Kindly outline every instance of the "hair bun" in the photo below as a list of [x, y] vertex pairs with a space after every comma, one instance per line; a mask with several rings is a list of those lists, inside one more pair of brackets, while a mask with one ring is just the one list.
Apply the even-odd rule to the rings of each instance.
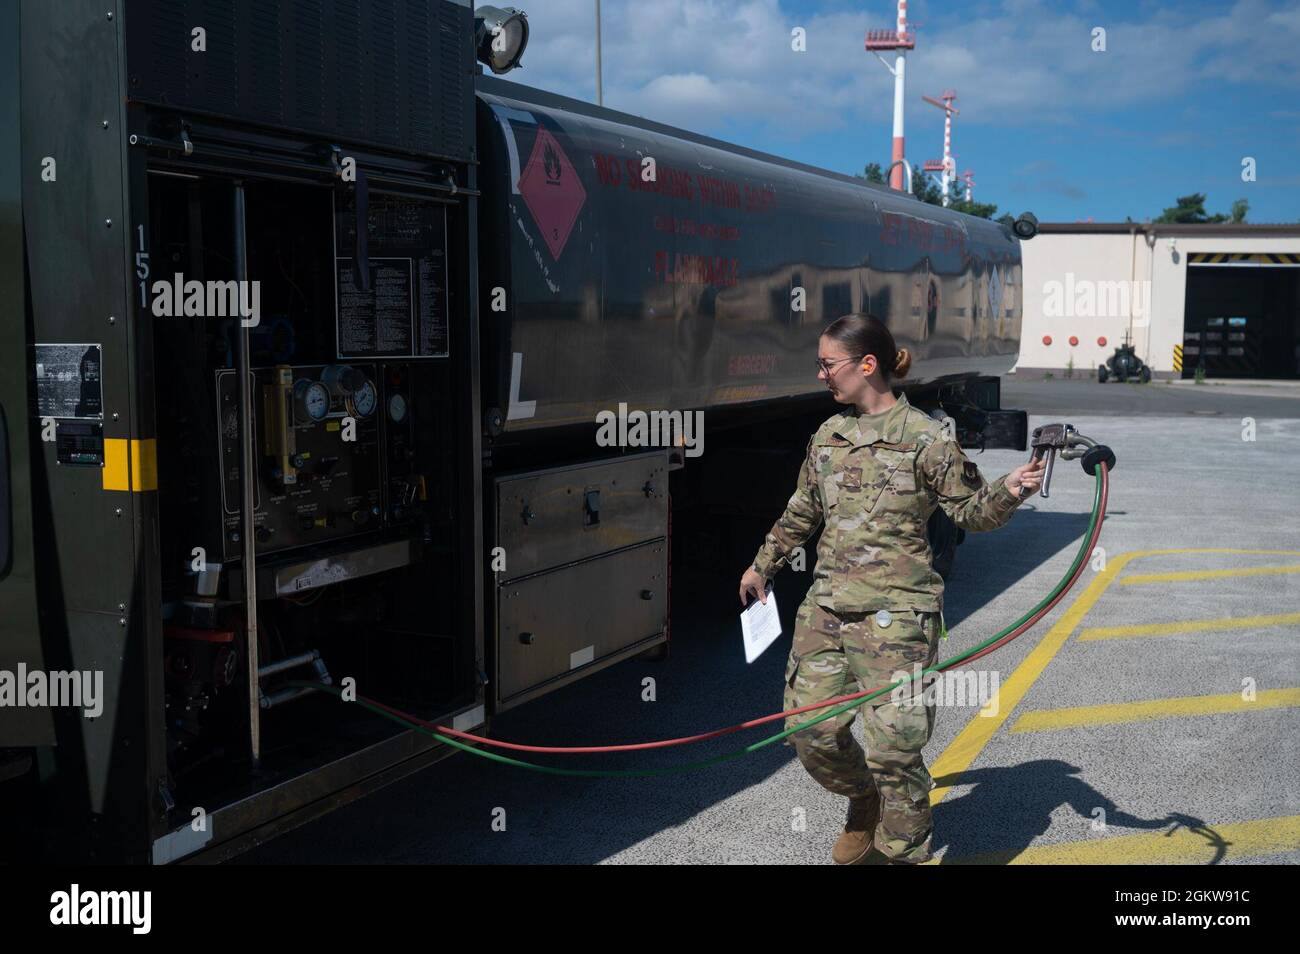
[[893, 374], [894, 378], [900, 378], [905, 377], [909, 370], [912, 362], [911, 354], [904, 348], [900, 348], [897, 352]]

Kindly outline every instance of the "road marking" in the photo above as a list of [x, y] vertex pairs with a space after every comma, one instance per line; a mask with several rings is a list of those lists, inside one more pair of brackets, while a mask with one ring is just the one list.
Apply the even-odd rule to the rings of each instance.
[[1001, 686], [999, 714], [991, 717], [974, 715], [930, 767], [931, 778], [949, 778], [949, 783], [936, 785], [930, 792], [930, 805], [937, 806], [955, 786], [961, 784], [960, 775], [970, 767], [1067, 640], [1073, 631], [1128, 563], [1144, 557], [1193, 554], [1241, 555], [1250, 554], [1300, 556], [1300, 550], [1259, 550], [1228, 548], [1174, 548], [1176, 549], [1132, 551], [1108, 559], [1105, 567]]
[[1300, 613], [1288, 613], [1239, 617], [1224, 617], [1211, 619], [1189, 620], [1165, 623], [1141, 624], [1124, 626], [1088, 628], [1080, 632], [1079, 641], [1090, 641], [1106, 639], [1147, 636], [1160, 636], [1202, 631], [1249, 629], [1290, 625], [1300, 623]]
[[1300, 564], [1278, 566], [1267, 566], [1237, 569], [1195, 570], [1145, 574], [1131, 574], [1123, 577], [1118, 581], [1122, 585], [1135, 585], [1251, 576], [1300, 573]]
[[1100, 836], [1092, 840], [1028, 847], [1018, 850], [949, 859], [945, 856], [929, 863], [952, 864], [1054, 864], [1091, 865], [1114, 864], [1195, 864], [1250, 858], [1300, 850], [1300, 814], [1190, 829], [1181, 826], [1171, 831], [1154, 834]]
[[1013, 733], [1059, 730], [1087, 726], [1116, 724], [1176, 717], [1255, 711], [1269, 709], [1300, 707], [1300, 688], [1259, 691], [1253, 701], [1244, 700], [1240, 692], [1216, 695], [1175, 697], [1126, 703], [1036, 710], [1024, 713], [1009, 729]]
[[936, 785], [930, 792], [931, 806], [938, 805], [959, 780], [958, 776], [971, 765], [1022, 699], [1086, 614], [1108, 588], [1124, 566], [1139, 552], [1119, 555], [1108, 561], [1105, 569], [1096, 575], [1083, 592], [1009, 677], [999, 688], [997, 715], [972, 717], [930, 768], [932, 778], [952, 777], [953, 783]]

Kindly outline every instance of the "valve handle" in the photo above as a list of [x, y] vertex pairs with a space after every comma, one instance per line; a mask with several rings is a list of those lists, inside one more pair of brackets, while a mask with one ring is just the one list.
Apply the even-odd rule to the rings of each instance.
[[[1058, 452], [1067, 449], [1071, 443], [1071, 437], [1076, 433], [1072, 424], [1055, 423], [1040, 426], [1034, 429], [1031, 441], [1032, 451], [1030, 462], [1046, 457], [1046, 466], [1040, 495], [1046, 500], [1050, 495], [1050, 485], [1055, 460]], [[1022, 486], [1019, 494], [1022, 498], [1026, 495]]]
[[[1052, 475], [1054, 461], [1059, 452], [1062, 459], [1080, 459], [1083, 468], [1090, 476], [1094, 475], [1098, 464], [1105, 463], [1109, 471], [1114, 469], [1116, 458], [1112, 449], [1096, 442], [1079, 433], [1073, 425], [1061, 423], [1053, 423], [1034, 428], [1031, 440], [1032, 452], [1030, 461], [1046, 457], [1047, 463], [1041, 493], [1044, 499], [1049, 498], [1049, 487]], [[1023, 486], [1019, 491], [1022, 499], [1025, 495]]]

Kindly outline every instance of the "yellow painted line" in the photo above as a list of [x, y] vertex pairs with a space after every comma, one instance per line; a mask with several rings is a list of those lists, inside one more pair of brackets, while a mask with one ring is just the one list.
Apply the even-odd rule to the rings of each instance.
[[129, 491], [134, 492], [157, 490], [156, 439], [110, 439], [104, 439], [104, 466], [102, 470], [102, 488], [107, 491]]
[[[936, 780], [947, 777], [956, 778], [971, 765], [1029, 690], [1087, 613], [1107, 589], [1123, 568], [1142, 551], [1120, 555], [1108, 561], [1105, 569], [1094, 577], [1087, 587], [1011, 675], [1000, 686], [998, 696], [998, 715], [986, 717], [978, 714], [968, 722], [930, 768], [930, 775]], [[938, 805], [951, 789], [952, 784], [939, 783], [930, 791], [931, 806]]]
[[1300, 550], [1288, 549], [1254, 549], [1232, 548], [1175, 548], [1166, 550], [1133, 551], [1124, 555], [1136, 558], [1144, 558], [1150, 556], [1196, 554], [1253, 555], [1279, 555], [1300, 557]]
[[1253, 701], [1243, 699], [1241, 693], [1163, 698], [1135, 702], [1037, 710], [1024, 713], [1009, 729], [1013, 733], [1060, 730], [1088, 726], [1120, 724], [1169, 718], [1258, 711], [1268, 709], [1300, 707], [1300, 688], [1259, 691]]
[[945, 856], [937, 861], [943, 864], [1083, 865], [1132, 864], [1197, 864], [1258, 857], [1300, 850], [1300, 814], [1273, 818], [1223, 824], [1208, 824], [1203, 828], [1191, 829], [1181, 826], [1169, 832], [1110, 836], [1099, 834], [1095, 839], [1054, 845], [1032, 846], [1020, 850], [950, 859]]
[[975, 715], [930, 766], [930, 775], [936, 780], [948, 778], [948, 783], [939, 783], [930, 792], [931, 806], [938, 805], [954, 786], [961, 784], [960, 775], [970, 767], [996, 732], [1004, 723], [1081, 621], [1114, 581], [1124, 567], [1134, 560], [1152, 556], [1199, 554], [1255, 554], [1300, 556], [1298, 550], [1259, 550], [1228, 548], [1174, 548], [1176, 549], [1132, 551], [1107, 560], [1105, 569], [1096, 576], [1065, 613], [1000, 687], [998, 716]]
[[1178, 571], [1165, 573], [1130, 574], [1118, 580], [1121, 585], [1135, 585], [1251, 576], [1300, 573], [1300, 564], [1279, 566], [1269, 566], [1235, 569]]
[[1090, 641], [1106, 639], [1147, 636], [1160, 636], [1191, 632], [1249, 629], [1300, 624], [1300, 613], [1287, 613], [1236, 617], [1229, 617], [1110, 627], [1096, 627], [1083, 630], [1078, 637], [1079, 641]]

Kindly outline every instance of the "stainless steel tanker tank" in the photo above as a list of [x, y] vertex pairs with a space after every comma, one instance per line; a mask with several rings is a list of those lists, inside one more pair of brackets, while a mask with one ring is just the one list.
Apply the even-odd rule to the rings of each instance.
[[851, 176], [833, 173], [498, 79], [478, 77], [477, 108], [481, 200], [479, 273], [485, 408], [495, 409], [501, 430], [518, 432], [592, 421], [602, 409], [719, 410], [822, 393], [813, 364], [820, 330], [840, 314], [861, 310], [879, 315], [915, 357], [909, 387], [956, 375], [1002, 375], [1014, 365], [1019, 348], [1022, 293], [1019, 239], [1001, 224], [944, 209]]

